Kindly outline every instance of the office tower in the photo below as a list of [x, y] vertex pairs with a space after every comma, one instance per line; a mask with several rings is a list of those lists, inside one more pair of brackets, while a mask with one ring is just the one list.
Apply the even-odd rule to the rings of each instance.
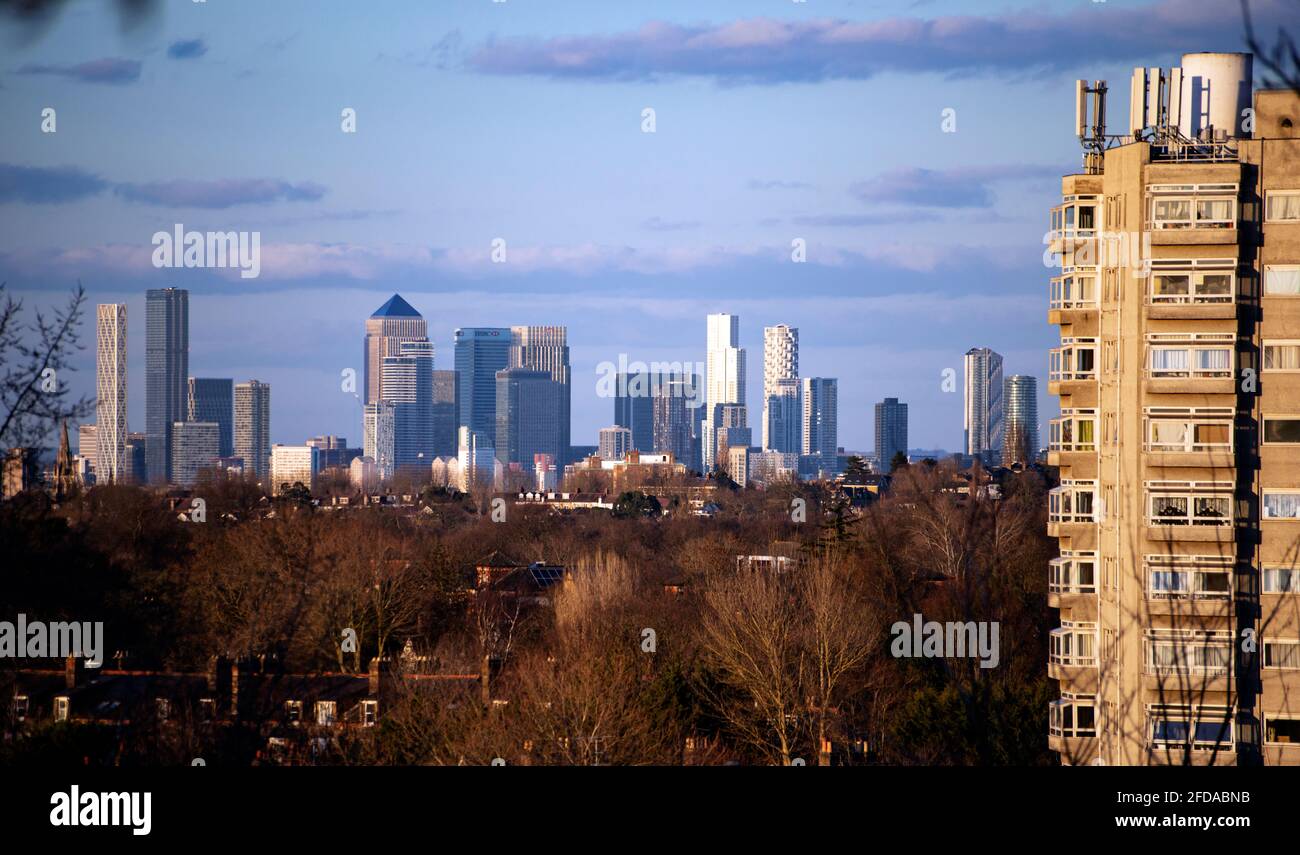
[[256, 380], [236, 384], [234, 394], [234, 445], [235, 455], [243, 459], [244, 474], [262, 483], [269, 475], [271, 450], [270, 435], [270, 385]]
[[460, 481], [458, 485], [459, 491], [468, 493], [475, 488], [493, 488], [495, 484], [496, 452], [494, 445], [486, 434], [462, 426], [459, 430], [458, 457]]
[[220, 426], [214, 422], [190, 422], [178, 421], [171, 424], [171, 446], [173, 458], [170, 469], [173, 483], [181, 487], [192, 487], [197, 483], [200, 470], [213, 467], [220, 456]]
[[764, 451], [759, 453], [750, 455], [749, 462], [750, 467], [749, 476], [752, 481], [766, 485], [797, 480], [800, 454], [774, 451]]
[[280, 495], [296, 484], [301, 484], [310, 491], [314, 491], [316, 477], [320, 470], [319, 464], [318, 449], [308, 445], [296, 446], [277, 444], [271, 448], [271, 478], [273, 486], [273, 494]]
[[78, 449], [77, 454], [86, 461], [92, 470], [96, 469], [98, 449], [97, 444], [97, 426], [93, 424], [80, 424], [78, 428]]
[[656, 381], [648, 371], [621, 373], [616, 376], [614, 424], [630, 430], [632, 447], [643, 452], [658, 450], [654, 433], [654, 385]]
[[675, 461], [694, 468], [695, 442], [693, 431], [693, 412], [691, 405], [696, 385], [699, 381], [698, 375], [669, 374], [660, 382], [659, 393], [651, 399], [652, 435], [648, 449], [637, 449], [672, 454]]
[[324, 435], [309, 438], [305, 444], [318, 449], [318, 463], [321, 472], [333, 468], [346, 468], [350, 466], [352, 460], [363, 455], [363, 448], [348, 448], [346, 438], [333, 435]]
[[727, 447], [725, 457], [719, 457], [726, 461], [725, 469], [731, 479], [740, 487], [745, 487], [749, 482], [749, 474], [751, 451], [748, 445], [735, 445]]
[[[94, 461], [97, 484], [121, 483], [128, 480], [125, 455], [127, 436], [127, 325], [125, 304], [99, 304], [96, 313], [96, 333], [97, 347], [96, 370], [96, 421]], [[80, 452], [85, 456], [86, 449], [83, 445]]]
[[459, 407], [458, 428], [467, 427], [488, 437], [496, 437], [496, 373], [509, 367], [511, 332], [509, 328], [462, 328], [456, 330], [454, 336], [454, 356], [459, 385]]
[[435, 457], [454, 457], [457, 453], [457, 435], [459, 374], [454, 370], [434, 370], [433, 375], [433, 453]]
[[833, 468], [838, 447], [837, 420], [838, 416], [837, 395], [837, 380], [833, 378], [805, 378], [801, 381], [802, 413], [802, 455], [821, 455], [829, 466]]
[[390, 298], [365, 321], [364, 354], [364, 404], [373, 403], [379, 399], [381, 392], [383, 359], [399, 355], [402, 342], [428, 340], [426, 320], [397, 293]]
[[1060, 486], [1049, 493], [1048, 528], [1060, 548], [1049, 569], [1049, 606], [1059, 609], [1060, 625], [1050, 636], [1048, 675], [1060, 683], [1049, 713], [1049, 745], [1067, 765], [1290, 765], [1300, 762], [1300, 691], [1296, 523], [1300, 512], [1300, 360], [1295, 303], [1300, 288], [1300, 94], [1289, 90], [1256, 90], [1251, 103], [1252, 57], [1248, 54], [1184, 54], [1181, 69], [1137, 68], [1131, 84], [1135, 109], [1125, 127], [1144, 130], [1111, 146], [1094, 137], [1093, 128], [1104, 125], [1099, 86], [1080, 86], [1085, 152], [1082, 172], [1062, 178], [1061, 203], [1053, 209], [1049, 248], [1062, 266], [1050, 283], [1049, 323], [1059, 326], [1060, 346], [1050, 352], [1049, 393], [1060, 397], [1061, 416], [1050, 423], [1048, 463], [1060, 467]]
[[213, 422], [219, 426], [220, 457], [229, 457], [233, 455], [233, 380], [228, 378], [198, 378], [190, 377], [188, 384], [188, 396], [187, 421]]
[[632, 448], [631, 439], [631, 431], [625, 427], [617, 426], [602, 428], [599, 432], [598, 454], [602, 459], [614, 461], [622, 460], [627, 453]]
[[394, 404], [394, 463], [397, 470], [425, 473], [434, 456], [433, 357], [433, 345], [426, 340], [408, 340], [400, 343], [397, 354], [383, 358], [380, 399]]
[[803, 400], [800, 380], [796, 378], [781, 378], [774, 381], [764, 403], [764, 431], [765, 447], [772, 451], [800, 454], [803, 446]]
[[381, 483], [391, 480], [395, 473], [395, 434], [396, 406], [393, 402], [381, 400], [364, 406], [364, 420], [363, 455], [373, 460], [377, 468], [377, 475]]
[[352, 459], [349, 466], [349, 481], [354, 489], [358, 489], [365, 493], [372, 493], [378, 489], [381, 483], [378, 467], [373, 459], [367, 456], [363, 456]]
[[881, 472], [890, 473], [895, 456], [901, 452], [906, 457], [908, 445], [908, 404], [898, 402], [898, 398], [885, 398], [883, 402], [875, 404], [875, 453]]
[[747, 413], [744, 405], [734, 404], [721, 404], [715, 406], [712, 422], [712, 433], [714, 458], [720, 468], [726, 469], [728, 450], [734, 446], [752, 446], [752, 433], [747, 424]]
[[561, 460], [561, 425], [564, 385], [554, 380], [549, 371], [521, 368], [512, 368], [497, 372], [497, 390], [495, 448], [498, 459], [503, 463], [522, 463], [531, 465], [536, 454], [548, 454], [557, 460]]
[[187, 418], [188, 342], [188, 291], [174, 288], [148, 290], [146, 294], [146, 432], [149, 436], [149, 479], [152, 483], [169, 481], [171, 477], [171, 424]]
[[1037, 458], [1039, 446], [1037, 401], [1037, 382], [1035, 377], [1026, 375], [1013, 375], [1006, 378], [1002, 397], [1005, 415], [1005, 437], [1001, 454], [1001, 462], [1007, 466], [1017, 463], [1033, 463]]
[[789, 445], [791, 427], [787, 420], [788, 401], [772, 399], [788, 397], [792, 388], [796, 396], [798, 388], [798, 329], [783, 324], [764, 328], [764, 370], [762, 448], [786, 452], [798, 452], [798, 445]]
[[964, 359], [965, 376], [963, 421], [964, 431], [964, 453], [990, 464], [1003, 447], [1004, 422], [1003, 363], [1002, 356], [988, 348], [973, 348], [966, 352]]
[[511, 345], [508, 367], [547, 372], [560, 387], [559, 435], [558, 440], [561, 456], [556, 459], [566, 464], [570, 453], [571, 433], [571, 375], [566, 326], [513, 326], [511, 330]]
[[127, 472], [132, 484], [147, 484], [147, 435], [142, 432], [129, 432], [126, 449]]
[[707, 317], [706, 342], [706, 360], [705, 419], [703, 429], [703, 465], [707, 471], [714, 467], [717, 446], [714, 432], [717, 426], [714, 418], [718, 405], [729, 404], [745, 405], [746, 399], [746, 368], [745, 349], [739, 346], [739, 316], [725, 314], [711, 314]]

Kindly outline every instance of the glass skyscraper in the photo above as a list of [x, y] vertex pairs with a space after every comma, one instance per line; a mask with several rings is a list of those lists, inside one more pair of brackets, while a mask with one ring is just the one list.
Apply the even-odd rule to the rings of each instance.
[[146, 432], [148, 436], [149, 480], [154, 482], [171, 480], [172, 444], [171, 424], [186, 420], [188, 393], [188, 291], [174, 288], [148, 290], [146, 296]]
[[507, 328], [462, 328], [456, 330], [454, 336], [454, 351], [455, 369], [459, 376], [459, 410], [458, 427], [466, 427], [489, 438], [496, 436], [496, 373], [509, 367], [511, 344], [511, 330]]
[[233, 380], [228, 378], [197, 378], [189, 377], [187, 421], [216, 423], [218, 427], [219, 457], [229, 457], [233, 455]]

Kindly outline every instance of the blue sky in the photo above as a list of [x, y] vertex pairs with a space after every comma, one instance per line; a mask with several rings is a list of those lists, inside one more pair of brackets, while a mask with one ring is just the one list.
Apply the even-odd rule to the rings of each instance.
[[[703, 360], [706, 313], [735, 312], [749, 353], [751, 425], [759, 426], [762, 326], [785, 322], [800, 327], [802, 375], [839, 377], [840, 443], [849, 449], [871, 448], [873, 402], [892, 395], [911, 404], [911, 446], [959, 448], [962, 395], [942, 391], [942, 373], [974, 345], [1004, 353], [1007, 372], [1039, 376], [1043, 420], [1056, 410], [1043, 387], [1054, 330], [1046, 324], [1047, 272], [1041, 261], [1048, 209], [1080, 156], [1071, 128], [1075, 77], [1110, 80], [1112, 130], [1120, 133], [1132, 66], [1174, 64], [1182, 51], [1243, 49], [1238, 6], [1224, 0], [1004, 2], [830, 2], [600, 2], [452, 0], [445, 2], [171, 2], [150, 19], [125, 28], [110, 4], [81, 2], [34, 28], [0, 17], [0, 278], [33, 307], [52, 304], [80, 278], [93, 301], [129, 304], [129, 425], [143, 428], [144, 290], [167, 285], [191, 289], [191, 374], [271, 382], [273, 441], [296, 443], [321, 432], [361, 438], [357, 401], [340, 390], [340, 371], [360, 367], [362, 320], [397, 290], [428, 319], [440, 367], [451, 367], [451, 331], [462, 325], [567, 324], [573, 364], [574, 443], [591, 443], [612, 418], [612, 402], [596, 397], [596, 365], [609, 359]], [[150, 237], [178, 223], [189, 229], [261, 232], [263, 273], [255, 280], [224, 270], [153, 268]], [[70, 381], [75, 391], [93, 393], [93, 346]], [[1254, 0], [1262, 25], [1284, 20], [1280, 0]], [[41, 111], [56, 109], [57, 132], [41, 132]], [[342, 109], [356, 110], [356, 134], [340, 130]], [[794, 239], [807, 243], [807, 263], [791, 262]], [[496, 238], [506, 240], [506, 263], [489, 259]], [[642, 133], [642, 110], [655, 110], [655, 133]], [[947, 108], [956, 110], [956, 133], [940, 128]]]

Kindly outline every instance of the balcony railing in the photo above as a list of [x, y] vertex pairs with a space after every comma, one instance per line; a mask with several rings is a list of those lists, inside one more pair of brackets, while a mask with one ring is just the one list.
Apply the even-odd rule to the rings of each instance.
[[1066, 409], [1062, 411], [1062, 416], [1049, 422], [1049, 451], [1058, 452], [1095, 452], [1096, 415], [1094, 410], [1079, 411]]
[[1096, 341], [1091, 339], [1081, 340], [1069, 339], [1063, 341], [1063, 346], [1050, 350], [1049, 365], [1049, 382], [1078, 381], [1097, 380], [1096, 361]]
[[1152, 261], [1149, 297], [1151, 304], [1167, 305], [1172, 304], [1226, 304], [1234, 301], [1236, 292], [1236, 261], [1232, 259], [1206, 259], [1179, 261]]
[[1198, 185], [1152, 185], [1148, 187], [1149, 201], [1149, 220], [1151, 229], [1156, 231], [1183, 229], [1234, 229], [1237, 224], [1237, 184], [1202, 184]]
[[1096, 502], [1096, 490], [1094, 481], [1079, 482], [1065, 481], [1060, 486], [1049, 491], [1048, 523], [1066, 524], [1075, 523], [1092, 523], [1097, 521], [1095, 512]]
[[1077, 623], [1063, 620], [1060, 627], [1051, 631], [1049, 638], [1049, 663], [1067, 667], [1095, 667], [1097, 663], [1097, 625], [1093, 623]]
[[1063, 692], [1060, 699], [1049, 703], [1049, 735], [1067, 738], [1096, 737], [1096, 705], [1094, 696], [1076, 696]]
[[1188, 675], [1216, 677], [1229, 675], [1233, 662], [1233, 634], [1227, 631], [1165, 630], [1149, 630], [1145, 638], [1146, 652], [1146, 673], [1159, 676]]
[[1147, 595], [1150, 600], [1181, 601], [1201, 601], [1205, 600], [1224, 601], [1232, 598], [1232, 560], [1211, 556], [1200, 557], [1196, 556], [1176, 557], [1148, 556], [1146, 560]]
[[1095, 594], [1097, 589], [1096, 582], [1096, 552], [1077, 552], [1065, 551], [1061, 556], [1051, 560], [1049, 566], [1049, 593], [1062, 594]]

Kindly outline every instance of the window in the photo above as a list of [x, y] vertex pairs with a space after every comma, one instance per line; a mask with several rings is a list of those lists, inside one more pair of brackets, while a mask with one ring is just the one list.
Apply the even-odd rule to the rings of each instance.
[[1147, 663], [1147, 673], [1159, 675], [1180, 674], [1195, 674], [1207, 676], [1222, 676], [1229, 673], [1232, 663], [1232, 633], [1227, 631], [1165, 630], [1149, 630], [1146, 637]]
[[1300, 593], [1300, 570], [1287, 567], [1265, 567], [1262, 572], [1263, 580], [1263, 593], [1278, 594]]
[[1061, 452], [1086, 451], [1096, 451], [1095, 429], [1096, 421], [1095, 410], [1080, 410], [1064, 409], [1060, 418], [1051, 420], [1049, 424], [1049, 450]]
[[315, 717], [317, 725], [324, 726], [331, 726], [335, 723], [337, 703], [333, 701], [318, 701], [315, 705]]
[[1153, 706], [1147, 711], [1152, 744], [1159, 746], [1190, 747], [1194, 749], [1223, 750], [1230, 749], [1233, 741], [1232, 709], [1223, 707]]
[[155, 706], [157, 718], [161, 721], [165, 721], [169, 718], [170, 708], [170, 703], [168, 699], [164, 698], [155, 698]]
[[1151, 196], [1150, 216], [1152, 228], [1158, 230], [1198, 228], [1235, 228], [1237, 186], [1232, 184], [1204, 184], [1200, 185], [1153, 185], [1148, 188]]
[[1066, 481], [1049, 492], [1049, 522], [1062, 523], [1094, 522], [1095, 481]]
[[1050, 309], [1066, 309], [1095, 306], [1097, 302], [1097, 277], [1095, 271], [1090, 273], [1068, 272], [1051, 280], [1050, 301]]
[[1062, 347], [1052, 349], [1050, 353], [1049, 381], [1090, 380], [1096, 378], [1096, 339], [1062, 339]]
[[1268, 191], [1266, 195], [1266, 222], [1300, 222], [1300, 190], [1283, 190], [1281, 191]]
[[1300, 520], [1300, 491], [1271, 491], [1267, 489], [1263, 490], [1262, 517], [1267, 520]]
[[1300, 371], [1300, 341], [1265, 341], [1263, 345], [1263, 359], [1262, 370], [1267, 371]]
[[1096, 665], [1097, 628], [1095, 623], [1079, 623], [1062, 620], [1060, 627], [1051, 631], [1049, 641], [1049, 661], [1062, 666], [1091, 667]]
[[201, 698], [199, 701], [199, 720], [202, 722], [212, 722], [215, 718], [215, 701], [211, 698]]
[[1153, 600], [1186, 600], [1227, 599], [1232, 595], [1232, 571], [1231, 562], [1214, 556], [1191, 556], [1181, 557], [1159, 556], [1146, 556], [1146, 567], [1149, 598]]
[[1269, 743], [1291, 744], [1300, 743], [1300, 719], [1284, 717], [1278, 717], [1270, 715], [1266, 716], [1265, 741]]
[[1208, 494], [1197, 492], [1177, 493], [1154, 489], [1148, 495], [1149, 525], [1204, 525], [1229, 526], [1233, 523], [1230, 493]]
[[1071, 738], [1096, 736], [1096, 702], [1093, 695], [1075, 695], [1063, 692], [1061, 698], [1049, 704], [1049, 733], [1054, 736]]
[[1228, 345], [1211, 346], [1207, 345], [1159, 345], [1150, 347], [1148, 366], [1152, 378], [1179, 377], [1230, 377], [1232, 372], [1232, 347]]
[[70, 700], [68, 696], [56, 696], [54, 699], [54, 720], [60, 722], [68, 720], [70, 709]]
[[368, 727], [375, 726], [378, 716], [378, 700], [364, 700], [361, 704], [362, 725]]
[[1049, 591], [1055, 593], [1079, 593], [1090, 594], [1096, 592], [1096, 563], [1095, 552], [1080, 552], [1064, 551], [1060, 557], [1051, 560], [1049, 567]]
[[21, 720], [27, 716], [29, 707], [29, 696], [25, 695], [15, 695], [13, 701], [13, 714], [16, 719]]
[[1069, 238], [1092, 237], [1097, 226], [1097, 208], [1100, 202], [1096, 195], [1078, 195], [1065, 197], [1062, 205], [1051, 209], [1051, 230], [1053, 239]]
[[302, 711], [303, 709], [302, 702], [297, 700], [290, 700], [285, 702], [285, 717], [287, 722], [291, 724], [298, 724], [302, 719]]
[[1263, 419], [1263, 443], [1268, 444], [1300, 444], [1300, 416], [1290, 416], [1274, 417], [1265, 415]]
[[1201, 421], [1191, 418], [1149, 418], [1147, 445], [1149, 452], [1192, 452], [1218, 450], [1232, 450], [1232, 424], [1228, 421]]
[[1300, 265], [1266, 265], [1264, 273], [1264, 294], [1272, 296], [1300, 296]]
[[1282, 641], [1265, 639], [1263, 643], [1263, 667], [1267, 668], [1291, 670], [1300, 669], [1300, 641]]
[[1229, 272], [1189, 272], [1165, 273], [1153, 272], [1151, 280], [1151, 298], [1153, 303], [1230, 302], [1233, 295], [1234, 274]]

